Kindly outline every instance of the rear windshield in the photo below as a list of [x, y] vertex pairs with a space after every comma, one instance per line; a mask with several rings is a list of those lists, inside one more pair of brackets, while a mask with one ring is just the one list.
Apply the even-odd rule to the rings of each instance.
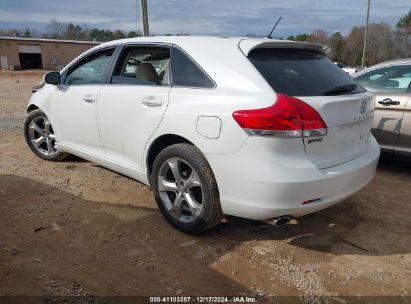
[[277, 93], [282, 93], [291, 96], [313, 96], [332, 95], [353, 94], [360, 93], [365, 91], [361, 86], [354, 82], [352, 78], [340, 68], [329, 60], [323, 53], [317, 51], [296, 49], [283, 49], [263, 48], [252, 50], [249, 54], [249, 59], [266, 80]]

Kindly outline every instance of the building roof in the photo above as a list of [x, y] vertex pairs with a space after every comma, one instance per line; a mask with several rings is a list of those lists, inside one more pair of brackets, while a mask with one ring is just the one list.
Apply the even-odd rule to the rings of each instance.
[[44, 42], [63, 43], [67, 43], [86, 44], [92, 44], [97, 45], [101, 43], [99, 42], [88, 41], [68, 40], [55, 39], [39, 38], [34, 38], [14, 37], [4, 37], [0, 36], [0, 40], [11, 40], [18, 41], [37, 42]]

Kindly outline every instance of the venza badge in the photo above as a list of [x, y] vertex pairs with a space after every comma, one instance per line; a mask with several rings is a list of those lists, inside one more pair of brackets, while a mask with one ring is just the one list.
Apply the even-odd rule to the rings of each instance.
[[365, 101], [363, 101], [360, 108], [360, 113], [363, 114], [366, 112], [367, 106], [367, 102]]

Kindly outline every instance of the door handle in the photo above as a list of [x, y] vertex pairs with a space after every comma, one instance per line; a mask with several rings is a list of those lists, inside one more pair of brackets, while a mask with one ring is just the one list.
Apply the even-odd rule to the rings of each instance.
[[378, 103], [385, 106], [396, 105], [400, 105], [400, 102], [398, 101], [393, 101], [392, 99], [388, 98], [385, 99], [381, 101], [378, 101]]
[[84, 97], [83, 100], [84, 102], [89, 103], [94, 103], [95, 101], [95, 99], [90, 97]]
[[162, 106], [162, 101], [160, 100], [158, 100], [154, 98], [145, 98], [147, 99], [143, 99], [142, 104], [149, 107], [158, 107]]

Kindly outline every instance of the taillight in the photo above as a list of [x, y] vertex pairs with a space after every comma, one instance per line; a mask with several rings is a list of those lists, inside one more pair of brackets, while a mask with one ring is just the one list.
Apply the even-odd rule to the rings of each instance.
[[316, 110], [301, 100], [296, 98], [281, 94], [278, 94], [277, 102], [273, 105], [266, 108], [250, 110], [241, 110], [233, 113], [233, 118], [247, 134], [252, 135], [266, 136], [283, 137], [308, 137], [323, 136], [327, 134], [327, 128], [325, 123]]

